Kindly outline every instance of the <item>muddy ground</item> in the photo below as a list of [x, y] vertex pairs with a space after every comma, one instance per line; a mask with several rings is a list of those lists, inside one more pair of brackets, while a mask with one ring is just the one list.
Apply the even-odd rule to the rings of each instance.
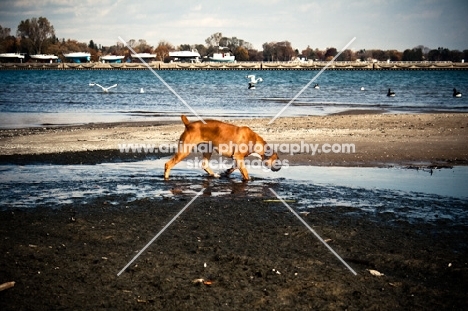
[[[409, 223], [386, 213], [370, 216], [350, 207], [320, 207], [300, 216], [358, 273], [353, 274], [279, 201], [268, 188], [288, 192], [287, 186], [279, 183], [265, 184], [260, 194], [254, 197], [244, 193], [242, 183], [232, 183], [232, 196], [211, 197], [209, 179], [205, 190], [119, 277], [118, 272], [194, 197], [178, 193], [174, 188], [174, 198], [150, 198], [129, 202], [123, 196], [104, 197], [82, 206], [65, 206], [55, 209], [45, 205], [34, 210], [12, 210], [0, 212], [0, 246], [0, 282], [15, 281], [15, 287], [0, 292], [0, 310], [7, 310], [137, 310], [243, 310], [247, 309], [270, 310], [463, 310], [468, 303], [468, 244], [468, 229], [446, 220], [427, 223]], [[373, 276], [369, 270], [378, 270], [384, 276]]]

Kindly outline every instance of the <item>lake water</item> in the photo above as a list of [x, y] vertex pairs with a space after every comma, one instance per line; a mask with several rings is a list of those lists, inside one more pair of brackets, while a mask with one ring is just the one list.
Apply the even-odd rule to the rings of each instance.
[[[44, 71], [40, 70], [10, 71], [0, 71], [0, 127], [5, 128], [32, 126], [42, 126], [124, 121], [144, 121], [178, 119], [181, 113], [190, 114], [189, 106], [205, 118], [273, 117], [317, 75], [318, 71], [162, 71], [155, 72], [175, 91], [179, 98], [149, 70], [139, 71]], [[295, 101], [291, 103], [281, 116], [325, 115], [351, 109], [379, 109], [391, 112], [404, 113], [437, 111], [468, 112], [468, 71], [324, 71]], [[253, 91], [248, 89], [248, 73], [264, 79]], [[119, 85], [104, 94], [99, 87], [88, 85], [93, 82], [106, 86]], [[459, 98], [452, 98], [452, 88], [456, 88], [466, 95]], [[385, 95], [389, 87], [396, 93], [396, 97], [390, 98]], [[321, 86], [318, 90], [312, 87], [316, 82]]]

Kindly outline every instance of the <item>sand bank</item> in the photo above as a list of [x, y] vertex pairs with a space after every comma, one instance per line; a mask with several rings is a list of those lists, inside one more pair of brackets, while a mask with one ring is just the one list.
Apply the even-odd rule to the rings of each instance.
[[[290, 165], [305, 165], [371, 166], [394, 165], [468, 165], [468, 114], [459, 113], [407, 114], [354, 113], [325, 116], [281, 118], [269, 125], [269, 119], [224, 120], [231, 123], [249, 126], [271, 144], [301, 144], [315, 145], [319, 148], [336, 145], [353, 144], [355, 148], [353, 153], [335, 152], [314, 152], [306, 149], [293, 154], [287, 149], [280, 149], [281, 158], [289, 160]], [[26, 129], [0, 130], [0, 160], [4, 163], [32, 162], [30, 161], [57, 163], [94, 163], [118, 160], [141, 159], [147, 157], [159, 157], [172, 155], [164, 152], [121, 152], [119, 148], [125, 145], [165, 146], [176, 143], [184, 128], [182, 122], [136, 123], [96, 124], [68, 127], [50, 127]], [[189, 120], [196, 120], [194, 116]]]

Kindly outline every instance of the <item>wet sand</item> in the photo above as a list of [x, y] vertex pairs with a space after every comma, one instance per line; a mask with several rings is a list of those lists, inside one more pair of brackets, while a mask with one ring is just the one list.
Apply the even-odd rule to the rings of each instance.
[[[117, 310], [142, 309], [186, 310], [243, 309], [275, 310], [462, 310], [467, 306], [468, 268], [468, 231], [466, 225], [450, 219], [411, 223], [390, 213], [366, 214], [351, 206], [317, 207], [300, 216], [357, 272], [356, 277], [315, 238], [271, 192], [270, 188], [290, 199], [297, 194], [313, 196], [318, 194], [304, 193], [293, 184], [280, 180], [266, 180], [255, 193], [247, 191], [249, 184], [233, 179], [230, 185], [231, 194], [220, 197], [212, 196], [213, 182], [207, 177], [201, 186], [206, 189], [169, 228], [121, 275], [116, 274], [194, 197], [179, 190], [179, 178], [163, 181], [161, 176], [154, 176], [154, 186], [172, 189], [174, 197], [150, 197], [128, 202], [127, 197], [118, 193], [106, 194], [83, 205], [39, 206], [33, 210], [8, 209], [0, 212], [0, 282], [16, 281], [15, 286], [0, 292], [0, 310], [49, 310], [53, 309], [94, 310], [106, 309]], [[297, 164], [324, 165], [467, 165], [468, 116], [464, 114], [419, 114], [415, 115], [353, 114], [278, 120], [268, 127], [265, 120], [249, 120], [235, 121], [250, 126], [271, 142], [356, 143], [356, 154], [282, 155]], [[96, 163], [112, 161], [133, 161], [163, 154], [121, 154], [116, 147], [119, 143], [165, 143], [177, 140], [184, 127], [178, 124], [134, 124], [98, 125], [63, 128], [1, 130], [1, 163], [27, 164], [40, 163]], [[384, 276], [373, 276], [369, 270], [379, 271]], [[289, 204], [294, 208], [296, 203], [292, 199]]]

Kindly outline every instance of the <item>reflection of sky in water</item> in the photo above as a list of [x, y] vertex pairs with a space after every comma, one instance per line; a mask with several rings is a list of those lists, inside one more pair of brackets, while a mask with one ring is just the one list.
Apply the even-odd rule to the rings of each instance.
[[466, 189], [468, 178], [468, 167], [458, 167], [451, 169], [434, 170], [432, 176], [428, 171], [407, 169], [292, 166], [275, 173], [256, 168], [249, 169], [253, 181], [243, 184], [237, 171], [228, 179], [217, 179], [207, 178], [201, 169], [186, 169], [186, 162], [182, 162], [171, 171], [171, 181], [162, 182], [163, 166], [167, 159], [126, 163], [111, 163], [96, 165], [34, 165], [22, 166], [6, 165], [0, 166], [0, 209], [23, 208], [31, 208], [42, 205], [53, 208], [68, 204], [86, 204], [97, 198], [107, 198], [111, 204], [124, 204], [129, 201], [145, 198], [159, 200], [163, 198], [169, 199], [182, 195], [194, 196], [201, 188], [207, 188], [205, 194], [222, 197], [235, 196], [246, 196], [272, 198], [267, 188], [271, 186], [284, 198], [293, 200], [292, 206], [299, 209], [309, 209], [334, 206], [349, 207], [356, 212], [375, 213], [394, 213], [399, 217], [412, 220], [421, 219], [427, 220], [446, 219], [458, 223], [468, 224], [468, 193]]

